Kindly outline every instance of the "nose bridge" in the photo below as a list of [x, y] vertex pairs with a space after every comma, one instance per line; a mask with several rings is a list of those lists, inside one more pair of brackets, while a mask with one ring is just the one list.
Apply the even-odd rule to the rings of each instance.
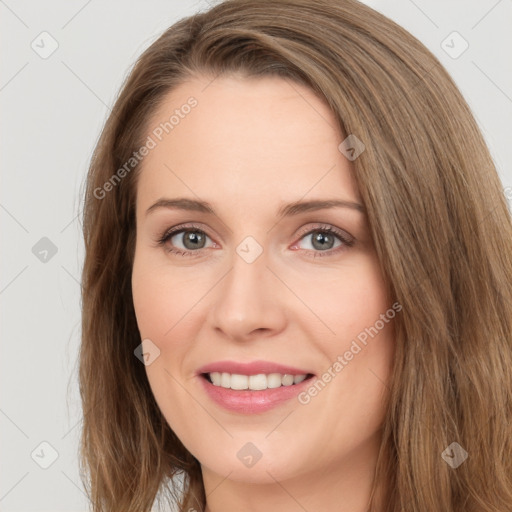
[[212, 319], [213, 325], [224, 332], [229, 338], [243, 339], [255, 330], [278, 331], [284, 327], [286, 316], [284, 308], [279, 299], [280, 294], [274, 289], [278, 284], [267, 267], [268, 258], [262, 247], [254, 239], [246, 238], [237, 247], [231, 259], [231, 269], [219, 285], [214, 301]]

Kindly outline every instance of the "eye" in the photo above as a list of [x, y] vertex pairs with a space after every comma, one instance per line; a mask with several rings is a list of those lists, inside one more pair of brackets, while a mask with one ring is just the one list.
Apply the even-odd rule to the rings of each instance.
[[202, 230], [193, 226], [185, 227], [182, 226], [166, 231], [158, 241], [158, 245], [166, 246], [166, 250], [169, 252], [181, 255], [188, 255], [201, 249], [217, 246], [206, 233]]
[[[348, 248], [354, 245], [355, 239], [347, 233], [332, 226], [328, 225], [326, 226], [319, 226], [312, 229], [301, 235], [299, 241], [292, 245], [289, 249], [296, 250], [303, 250], [312, 254], [312, 256], [326, 256]], [[166, 231], [158, 240], [158, 245], [164, 246], [168, 252], [182, 256], [191, 256], [200, 252], [201, 249], [213, 248], [220, 247], [201, 228], [192, 225], [187, 226], [177, 226]]]
[[[291, 249], [302, 249], [307, 251], [320, 252], [331, 254], [345, 249], [354, 245], [354, 239], [349, 235], [331, 226], [327, 226], [323, 227], [318, 227], [314, 229], [310, 229], [308, 232], [301, 236], [300, 240], [291, 247]], [[320, 256], [320, 254], [314, 254], [314, 256]]]

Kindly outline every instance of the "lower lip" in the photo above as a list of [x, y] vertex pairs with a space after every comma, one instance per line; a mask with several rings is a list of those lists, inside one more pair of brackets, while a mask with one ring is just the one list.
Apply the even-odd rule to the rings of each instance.
[[214, 385], [207, 379], [202, 376], [199, 377], [208, 396], [216, 403], [227, 410], [244, 414], [255, 414], [265, 412], [281, 405], [293, 398], [310, 385], [311, 378], [308, 378], [298, 384], [263, 390], [256, 391], [248, 390], [233, 390]]

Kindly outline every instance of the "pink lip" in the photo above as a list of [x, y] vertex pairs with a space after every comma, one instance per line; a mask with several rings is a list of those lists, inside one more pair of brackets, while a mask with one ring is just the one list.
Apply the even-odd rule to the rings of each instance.
[[224, 372], [233, 374], [248, 375], [266, 374], [275, 373], [299, 375], [313, 373], [306, 370], [271, 362], [261, 361], [255, 361], [248, 363], [242, 363], [230, 361], [220, 361], [208, 364], [196, 370], [198, 375], [205, 373], [218, 372]]
[[222, 372], [249, 375], [276, 373], [299, 375], [303, 374], [313, 375], [305, 370], [264, 361], [256, 361], [249, 363], [239, 363], [228, 361], [221, 361], [203, 366], [197, 372], [206, 394], [218, 405], [230, 411], [245, 414], [253, 414], [262, 413], [274, 408], [293, 398], [310, 385], [312, 379], [308, 378], [300, 383], [289, 386], [282, 386], [278, 388], [257, 391], [245, 390], [233, 390], [214, 385], [201, 374], [216, 372]]

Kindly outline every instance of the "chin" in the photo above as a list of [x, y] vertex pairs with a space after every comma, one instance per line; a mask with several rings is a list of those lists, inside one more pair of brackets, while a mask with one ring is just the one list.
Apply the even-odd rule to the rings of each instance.
[[272, 443], [264, 437], [269, 433], [262, 433], [260, 438], [252, 434], [250, 442], [246, 437], [234, 439], [222, 446], [217, 446], [222, 449], [214, 450], [208, 449], [201, 453], [194, 454], [201, 464], [202, 468], [235, 481], [253, 484], [273, 484], [277, 481], [285, 481], [300, 475], [307, 471], [303, 448], [291, 446], [284, 446], [279, 442]]

